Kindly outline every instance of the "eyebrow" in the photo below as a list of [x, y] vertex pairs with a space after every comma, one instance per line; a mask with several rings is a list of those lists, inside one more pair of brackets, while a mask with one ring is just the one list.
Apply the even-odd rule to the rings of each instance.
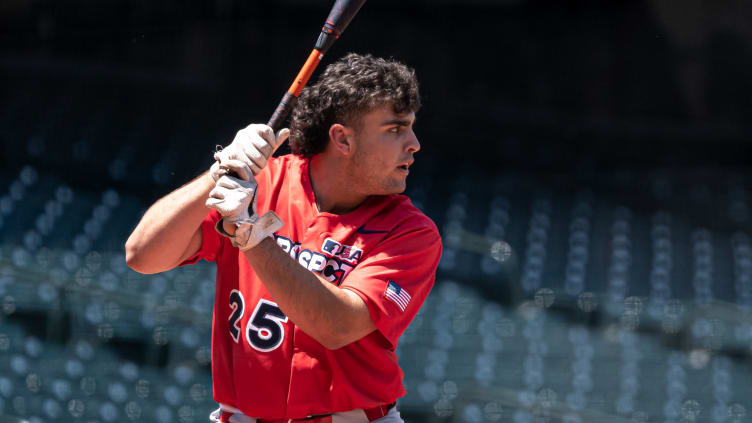
[[[396, 118], [398, 119], [393, 119], [382, 123], [381, 126], [395, 125], [406, 126], [410, 126], [411, 122], [407, 119], [402, 119]], [[414, 124], [416, 120], [415, 118], [412, 122], [414, 126]]]

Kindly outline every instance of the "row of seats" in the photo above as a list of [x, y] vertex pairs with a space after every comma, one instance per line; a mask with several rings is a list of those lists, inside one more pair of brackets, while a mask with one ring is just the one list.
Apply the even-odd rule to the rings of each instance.
[[[479, 291], [448, 280], [439, 280], [434, 293], [403, 338], [398, 352], [405, 372], [408, 395], [399, 403], [402, 409], [408, 411], [431, 409], [437, 417], [472, 422], [499, 421], [533, 422], [545, 417], [584, 423], [594, 416], [606, 421], [706, 421], [715, 422], [738, 421], [746, 415], [750, 390], [747, 382], [750, 369], [745, 360], [727, 357], [712, 350], [699, 347], [682, 350], [667, 345], [660, 334], [636, 331], [616, 320], [606, 327], [596, 328], [572, 323], [544, 303], [526, 302], [514, 309], [506, 308], [483, 298]], [[624, 309], [634, 313], [641, 305], [625, 304]]]
[[165, 423], [203, 420], [215, 406], [211, 399], [211, 379], [207, 368], [191, 362], [173, 363], [166, 368], [157, 368], [122, 359], [105, 344], [83, 338], [61, 345], [54, 342], [44, 342], [16, 324], [0, 320], [0, 417], [4, 414], [23, 417], [30, 422], [67, 421], [93, 421], [108, 422], [141, 420]]

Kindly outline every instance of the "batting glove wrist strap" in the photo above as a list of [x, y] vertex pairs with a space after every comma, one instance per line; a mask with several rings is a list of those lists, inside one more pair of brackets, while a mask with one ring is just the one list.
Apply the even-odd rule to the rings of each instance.
[[284, 223], [278, 215], [273, 211], [269, 211], [260, 217], [254, 215], [249, 218], [233, 222], [237, 228], [234, 236], [226, 232], [223, 227], [223, 218], [218, 221], [215, 227], [218, 233], [231, 239], [232, 245], [244, 252], [258, 245], [264, 238], [272, 236], [276, 231], [283, 227]]

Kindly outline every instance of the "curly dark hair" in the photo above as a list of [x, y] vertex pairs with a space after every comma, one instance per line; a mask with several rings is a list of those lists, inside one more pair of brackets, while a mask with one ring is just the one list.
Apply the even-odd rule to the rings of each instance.
[[359, 125], [361, 116], [374, 108], [391, 104], [395, 113], [399, 114], [419, 111], [421, 105], [417, 79], [414, 70], [399, 62], [366, 55], [349, 53], [336, 62], [329, 65], [321, 75], [316, 83], [304, 89], [292, 114], [290, 128], [290, 146], [293, 153], [305, 157], [309, 157], [324, 151], [329, 139], [329, 128], [336, 123], [351, 126]]

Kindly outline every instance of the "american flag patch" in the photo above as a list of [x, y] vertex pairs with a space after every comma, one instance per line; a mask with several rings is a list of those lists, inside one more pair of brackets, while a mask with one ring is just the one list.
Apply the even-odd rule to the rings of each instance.
[[411, 298], [407, 291], [401, 288], [398, 284], [393, 281], [389, 280], [388, 283], [385, 294], [388, 299], [392, 301], [404, 312], [406, 308], [409, 303]]

